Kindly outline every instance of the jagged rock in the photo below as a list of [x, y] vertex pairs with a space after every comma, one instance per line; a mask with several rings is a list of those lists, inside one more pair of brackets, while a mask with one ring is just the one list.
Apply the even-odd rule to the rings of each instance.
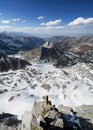
[[[33, 106], [33, 108], [31, 112], [25, 112], [23, 116], [22, 117], [22, 122], [19, 120], [17, 120], [16, 116], [6, 113], [0, 114], [0, 130], [92, 130], [93, 128], [93, 122], [92, 124], [93, 119], [92, 116], [93, 106], [83, 106], [75, 108], [76, 111], [77, 109], [77, 112], [72, 109], [71, 107], [65, 106], [62, 105], [58, 106], [58, 110], [54, 105], [50, 104], [50, 101], [48, 100], [48, 96], [45, 96], [43, 97], [44, 101], [42, 102], [35, 102]], [[88, 121], [88, 117], [89, 119], [91, 115], [91, 121]], [[92, 111], [89, 111], [90, 110]]]
[[[22, 123], [21, 130], [39, 130], [43, 130], [39, 125], [38, 119], [33, 115], [33, 112], [25, 112], [23, 116], [22, 117]], [[38, 129], [36, 129], [36, 128], [37, 128]]]
[[49, 41], [47, 42], [43, 45], [43, 47], [48, 48], [52, 48], [53, 47], [53, 43]]
[[[22, 120], [23, 120], [22, 126], [22, 130], [36, 130], [34, 129], [41, 130], [75, 130], [76, 127], [77, 130], [81, 130], [80, 128], [79, 119], [74, 115], [74, 111], [72, 115], [69, 114], [74, 110], [70, 110], [72, 109], [68, 107], [67, 108], [66, 107], [63, 108], [62, 104], [59, 108], [59, 110], [53, 105], [52, 105], [48, 99], [48, 96], [45, 96], [43, 97], [44, 101], [42, 102], [37, 103], [37, 102], [34, 103], [32, 111], [30, 113], [28, 112], [25, 113]], [[65, 113], [61, 110], [63, 110], [66, 108], [68, 112], [66, 114], [66, 110]], [[62, 106], [62, 109], [61, 108]]]
[[10, 69], [15, 70], [22, 69], [27, 65], [32, 65], [26, 61], [22, 59], [16, 58], [14, 57], [2, 56], [0, 60], [0, 72], [7, 71]]
[[56, 130], [59, 129], [57, 130], [62, 129], [63, 129], [64, 125], [63, 120], [61, 117], [60, 113], [54, 109], [55, 110], [49, 110], [44, 117], [45, 122], [47, 126], [48, 126], [50, 130], [54, 129]]
[[59, 111], [51, 110], [49, 111], [48, 111], [44, 117], [44, 119], [51, 119], [49, 120], [53, 121], [60, 116], [58, 112]]
[[20, 130], [21, 128], [21, 123], [22, 121], [17, 119], [17, 117], [18, 116], [7, 113], [2, 113], [4, 114], [0, 114], [0, 130]]

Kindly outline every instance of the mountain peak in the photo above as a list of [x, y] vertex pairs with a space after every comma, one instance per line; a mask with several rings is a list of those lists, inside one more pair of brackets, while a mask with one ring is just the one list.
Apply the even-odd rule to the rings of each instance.
[[48, 48], [52, 48], [53, 47], [53, 43], [49, 41], [47, 41], [43, 46], [43, 47]]

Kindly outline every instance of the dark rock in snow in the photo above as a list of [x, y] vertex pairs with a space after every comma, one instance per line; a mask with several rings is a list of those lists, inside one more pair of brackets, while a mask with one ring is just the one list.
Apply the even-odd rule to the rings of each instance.
[[23, 121], [19, 120], [18, 120], [16, 115], [8, 114], [10, 113], [4, 113], [0, 114], [0, 130], [20, 130], [21, 126], [21, 122]]
[[9, 69], [14, 70], [23, 69], [23, 68], [27, 66], [25, 65], [31, 65], [31, 64], [24, 60], [19, 58], [16, 58], [12, 56], [13, 57], [5, 56], [1, 56], [0, 61], [0, 72], [8, 71]]

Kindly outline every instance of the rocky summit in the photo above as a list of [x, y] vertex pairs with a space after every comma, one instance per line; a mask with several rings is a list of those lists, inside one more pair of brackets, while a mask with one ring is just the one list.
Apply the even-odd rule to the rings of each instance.
[[[70, 107], [62, 105], [59, 105], [57, 109], [55, 105], [52, 105], [52, 103], [48, 98], [48, 96], [45, 96], [43, 97], [44, 101], [40, 102], [34, 102], [33, 108], [32, 108], [31, 112], [27, 111], [23, 114], [22, 119], [23, 120], [19, 120], [17, 117], [17, 115], [13, 115], [8, 113], [4, 113], [0, 114], [0, 130], [92, 130], [93, 128], [92, 120], [90, 121], [85, 118], [86, 117], [90, 118], [89, 117], [89, 111], [91, 114], [92, 110], [92, 106], [84, 106], [78, 107], [74, 110]], [[83, 112], [84, 114], [81, 113]]]
[[44, 97], [44, 101], [39, 103], [36, 103], [35, 101], [34, 106], [32, 110], [33, 116], [33, 118], [35, 118], [37, 122], [36, 124], [32, 119], [31, 123], [32, 129], [36, 127], [37, 127], [41, 130], [73, 130], [78, 129], [76, 130], [81, 130], [81, 127], [79, 123], [79, 119], [72, 113], [71, 115], [71, 110], [69, 110], [69, 114], [65, 113], [63, 112], [65, 111], [59, 111], [58, 108], [55, 107], [55, 105], [52, 105], [51, 101], [48, 100], [48, 96], [44, 96], [43, 99]]

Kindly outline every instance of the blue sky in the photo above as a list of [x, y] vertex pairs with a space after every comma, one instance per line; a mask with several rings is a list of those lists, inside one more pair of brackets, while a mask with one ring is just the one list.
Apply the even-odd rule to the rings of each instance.
[[93, 34], [93, 0], [0, 0], [0, 32], [3, 31], [22, 32], [28, 33], [32, 35], [44, 36], [61, 35], [70, 35], [88, 35]]

